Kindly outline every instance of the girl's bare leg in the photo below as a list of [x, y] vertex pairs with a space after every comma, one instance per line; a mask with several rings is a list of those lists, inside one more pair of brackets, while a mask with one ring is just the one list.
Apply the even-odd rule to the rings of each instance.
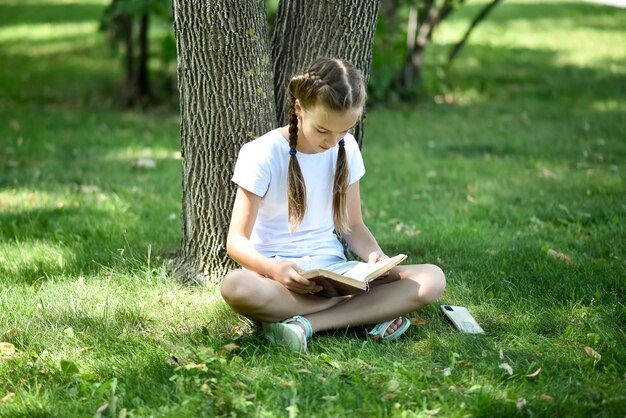
[[[414, 311], [434, 302], [441, 294], [445, 288], [445, 276], [441, 269], [433, 264], [401, 266], [394, 268], [389, 276], [378, 280], [368, 293], [345, 298], [325, 298], [312, 295], [302, 295], [291, 292], [278, 283], [248, 270], [233, 270], [225, 278], [221, 289], [224, 299], [235, 311], [256, 320], [264, 322], [276, 322], [294, 315], [306, 316], [315, 331], [344, 328], [351, 326], [372, 324], [396, 318]], [[393, 332], [398, 324], [393, 324], [388, 332]]]
[[[390, 320], [422, 308], [432, 303], [443, 293], [446, 284], [444, 272], [435, 265], [426, 264], [422, 265], [414, 265], [400, 266], [393, 269], [388, 277], [380, 279], [382, 283], [372, 287], [369, 292], [354, 296], [342, 303], [324, 310], [305, 315], [315, 331], [348, 327], [348, 326], [372, 324]], [[398, 324], [394, 324], [391, 329], [394, 330]]]
[[278, 322], [295, 315], [306, 315], [330, 308], [342, 302], [346, 298], [329, 298], [312, 295], [305, 295], [292, 292], [276, 281], [269, 279], [249, 270], [237, 269], [228, 273], [221, 284], [221, 294], [229, 306], [236, 312], [258, 321], [265, 322]]

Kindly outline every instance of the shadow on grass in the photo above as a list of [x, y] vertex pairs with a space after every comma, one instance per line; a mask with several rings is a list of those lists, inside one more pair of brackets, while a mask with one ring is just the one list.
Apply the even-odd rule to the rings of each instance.
[[104, 9], [103, 5], [84, 2], [46, 3], [44, 0], [37, 4], [32, 3], [28, 4], [19, 4], [17, 1], [9, 4], [0, 4], [0, 27], [7, 27], [19, 25], [30, 25], [46, 23], [92, 22], [95, 20], [99, 20]]
[[0, 265], [0, 277], [14, 285], [25, 284], [30, 285], [50, 278], [93, 273], [100, 271], [103, 266], [111, 263], [112, 258], [124, 259], [119, 256], [121, 249], [128, 246], [128, 238], [135, 234], [133, 223], [128, 219], [122, 224], [116, 222], [108, 211], [83, 207], [79, 208], [64, 208], [36, 209], [17, 213], [4, 211], [0, 213], [0, 243], [13, 246], [17, 257], [30, 262], [14, 265], [9, 261]]

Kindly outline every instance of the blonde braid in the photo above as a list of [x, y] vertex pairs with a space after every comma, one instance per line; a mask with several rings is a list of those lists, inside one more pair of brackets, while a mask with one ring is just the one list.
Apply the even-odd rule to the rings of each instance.
[[349, 220], [347, 204], [347, 192], [349, 177], [349, 169], [346, 155], [344, 139], [339, 142], [339, 146], [333, 188], [333, 218], [336, 231], [340, 234], [346, 233], [350, 231], [349, 224]]
[[290, 97], [289, 114], [289, 134], [290, 160], [288, 170], [288, 221], [290, 233], [294, 233], [300, 225], [306, 211], [306, 188], [302, 172], [296, 155], [296, 151], [298, 132], [298, 118], [295, 112], [295, 99]]

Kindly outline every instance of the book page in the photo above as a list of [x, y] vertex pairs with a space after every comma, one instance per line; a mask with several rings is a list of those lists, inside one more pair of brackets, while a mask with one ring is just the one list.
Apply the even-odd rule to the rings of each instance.
[[380, 271], [380, 275], [388, 270], [386, 266], [396, 265], [407, 256], [401, 254], [396, 256], [386, 259], [380, 261], [372, 265], [364, 262], [360, 262], [349, 270], [343, 273], [343, 275], [352, 278], [356, 280], [364, 281], [367, 276], [375, 272]]
[[339, 274], [343, 274], [353, 268], [357, 265], [362, 263], [358, 261], [348, 261], [346, 262], [342, 262], [330, 265], [322, 269], [324, 270], [333, 272]]
[[367, 263], [363, 262], [359, 262], [355, 266], [344, 272], [343, 275], [358, 280], [362, 281], [369, 273], [377, 268], [376, 264], [371, 265]]

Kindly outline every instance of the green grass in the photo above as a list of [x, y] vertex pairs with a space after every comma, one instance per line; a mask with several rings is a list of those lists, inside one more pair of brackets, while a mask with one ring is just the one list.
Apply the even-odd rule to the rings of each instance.
[[[626, 208], [624, 176], [626, 152], [626, 10], [575, 2], [506, 1], [475, 33], [436, 97], [425, 97], [416, 107], [375, 108], [368, 114], [364, 152], [368, 173], [362, 184], [365, 218], [387, 252], [406, 251], [414, 262], [436, 262], [447, 272], [448, 287], [440, 302], [467, 306], [487, 331], [483, 337], [460, 335], [445, 322], [435, 305], [417, 313], [427, 324], [413, 327], [401, 341], [384, 346], [367, 340], [359, 329], [317, 335], [307, 356], [269, 346], [237, 320], [212, 288], [183, 287], [166, 276], [165, 257], [179, 246], [180, 234], [180, 171], [178, 110], [166, 107], [145, 112], [118, 110], [114, 95], [121, 77], [119, 61], [108, 52], [95, 28], [105, 1], [6, 1], [0, 7], [0, 340], [15, 346], [15, 354], [0, 353], [0, 417], [93, 416], [107, 403], [100, 416], [424, 416], [581, 416], [623, 417], [626, 406]], [[471, 4], [443, 25], [428, 53], [429, 63], [437, 63], [477, 9]], [[138, 158], [153, 158], [156, 169], [133, 167]], [[433, 86], [438, 72], [433, 64], [426, 69], [426, 83]], [[553, 249], [569, 259], [551, 257]], [[511, 376], [500, 364], [511, 366]]]

